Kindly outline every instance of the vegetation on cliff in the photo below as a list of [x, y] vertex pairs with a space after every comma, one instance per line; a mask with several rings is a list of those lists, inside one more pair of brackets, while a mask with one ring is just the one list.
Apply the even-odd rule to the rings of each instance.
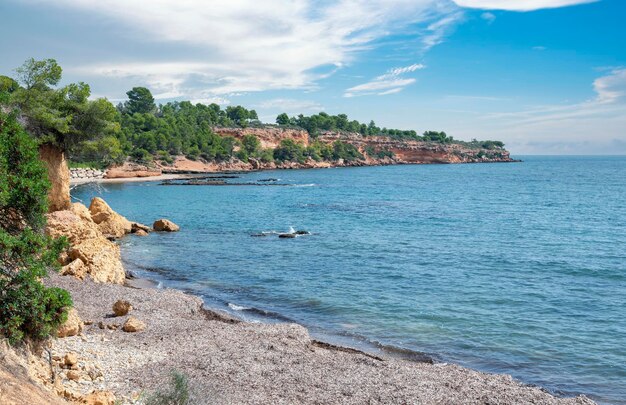
[[347, 140], [337, 140], [330, 144], [317, 141], [321, 133], [328, 132], [355, 134], [364, 137], [380, 136], [400, 140], [410, 140], [441, 144], [462, 144], [470, 148], [502, 149], [504, 145], [499, 141], [465, 142], [456, 140], [442, 131], [427, 131], [420, 135], [414, 130], [379, 128], [373, 120], [367, 124], [349, 119], [346, 114], [330, 115], [323, 112], [309, 116], [290, 117], [285, 113], [278, 115], [276, 122], [279, 127], [307, 130], [312, 142], [307, 146], [284, 139], [275, 149], [264, 149], [253, 135], [238, 139], [232, 136], [220, 136], [212, 130], [217, 127], [263, 127], [276, 126], [261, 123], [255, 110], [249, 110], [241, 106], [229, 106], [223, 109], [217, 104], [193, 104], [188, 101], [178, 101], [157, 105], [149, 89], [137, 86], [127, 92], [128, 100], [115, 107], [105, 99], [89, 100], [90, 90], [87, 84], [81, 83], [55, 88], [61, 77], [61, 69], [53, 59], [38, 61], [31, 59], [17, 70], [17, 80], [0, 76], [0, 102], [18, 108], [30, 133], [39, 138], [40, 142], [55, 145], [63, 152], [69, 152], [72, 160], [102, 167], [122, 162], [129, 156], [137, 161], [148, 163], [155, 159], [168, 163], [172, 162], [174, 156], [184, 155], [190, 159], [221, 162], [236, 158], [244, 162], [252, 158], [265, 162], [302, 162], [310, 158], [316, 161], [352, 161], [365, 158], [363, 154], [380, 159], [394, 156], [389, 150], [359, 150]]
[[26, 134], [17, 121], [15, 116], [0, 113], [0, 334], [12, 343], [16, 343], [26, 338], [38, 340], [47, 337], [67, 319], [67, 311], [72, 304], [69, 293], [61, 289], [45, 287], [40, 280], [50, 269], [58, 267], [57, 258], [67, 242], [63, 239], [53, 240], [44, 234], [45, 214], [48, 209], [46, 197], [49, 185], [46, 175], [46, 171], [38, 157], [36, 143]]

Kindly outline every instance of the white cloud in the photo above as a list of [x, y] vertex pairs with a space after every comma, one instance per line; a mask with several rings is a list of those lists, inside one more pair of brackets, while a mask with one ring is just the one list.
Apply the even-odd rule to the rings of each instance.
[[412, 78], [400, 78], [405, 74], [414, 72], [425, 68], [425, 65], [421, 64], [413, 64], [408, 66], [393, 68], [388, 71], [384, 74], [377, 77], [370, 81], [350, 88], [344, 93], [344, 97], [351, 97], [363, 95], [369, 95], [373, 94], [382, 95], [394, 94], [399, 92], [405, 87], [411, 84], [415, 83], [416, 79]]
[[116, 79], [132, 79], [153, 89], [155, 93], [164, 96], [184, 96], [200, 99], [240, 91], [256, 91], [286, 89], [314, 89], [316, 81], [353, 62], [358, 52], [371, 48], [382, 39], [409, 26], [419, 38], [424, 35], [425, 48], [440, 42], [447, 28], [458, 16], [458, 8], [446, 0], [341, 0], [330, 2], [317, 2], [313, 0], [216, 0], [209, 3], [203, 0], [125, 0], [58, 0], [53, 3], [46, 0], [24, 0], [34, 4], [82, 11], [91, 15], [99, 15], [115, 33], [137, 43], [137, 49], [142, 50], [142, 43], [176, 45], [175, 57], [167, 53], [149, 58], [131, 54], [94, 62], [75, 69], [83, 74]]
[[488, 22], [489, 24], [493, 23], [496, 19], [496, 15], [490, 12], [485, 12], [481, 14], [481, 18]]
[[257, 107], [263, 109], [275, 111], [285, 112], [291, 115], [308, 112], [316, 112], [323, 111], [324, 107], [320, 104], [314, 101], [279, 98], [264, 101], [258, 104]]
[[491, 9], [517, 11], [530, 11], [548, 8], [555, 8], [595, 2], [599, 0], [452, 0], [458, 5], [462, 7], [484, 9]]
[[622, 68], [623, 69], [615, 69], [608, 75], [596, 79], [593, 84], [594, 89], [597, 94], [596, 100], [598, 103], [605, 104], [615, 103], [623, 100], [623, 99], [626, 94], [626, 69]]

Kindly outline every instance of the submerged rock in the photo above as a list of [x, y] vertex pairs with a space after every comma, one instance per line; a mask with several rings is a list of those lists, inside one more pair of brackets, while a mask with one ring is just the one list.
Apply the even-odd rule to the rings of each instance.
[[303, 230], [299, 230], [294, 233], [297, 235], [310, 235], [311, 233], [309, 231]]
[[277, 236], [280, 238], [295, 238], [298, 236], [294, 233], [284, 233]]
[[156, 231], [163, 232], [176, 232], [180, 230], [180, 227], [174, 223], [166, 219], [160, 219], [156, 221], [155, 221], [153, 225], [153, 229]]

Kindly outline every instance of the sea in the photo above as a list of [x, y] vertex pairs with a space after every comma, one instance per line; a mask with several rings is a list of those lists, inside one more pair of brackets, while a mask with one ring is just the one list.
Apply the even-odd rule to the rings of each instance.
[[[362, 167], [218, 174], [199, 180], [213, 185], [153, 182], [89, 185], [72, 190], [75, 198], [88, 204], [91, 197], [100, 196], [129, 219], [147, 224], [164, 217], [182, 226], [179, 233], [153, 233], [146, 237], [129, 236], [120, 241], [126, 269], [138, 276], [155, 280], [161, 288], [179, 288], [202, 297], [207, 307], [225, 311], [252, 322], [296, 322], [307, 327], [314, 338], [377, 353], [420, 360], [455, 363], [485, 372], [509, 374], [525, 384], [536, 385], [562, 396], [584, 394], [601, 403], [626, 404], [626, 157], [554, 156], [520, 156], [520, 163]], [[289, 239], [278, 235], [300, 230], [310, 233]]]

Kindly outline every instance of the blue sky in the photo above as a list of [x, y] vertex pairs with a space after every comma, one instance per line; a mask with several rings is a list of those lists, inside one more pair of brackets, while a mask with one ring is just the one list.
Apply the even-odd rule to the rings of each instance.
[[64, 68], [64, 82], [83, 81], [91, 84], [94, 97], [106, 97], [116, 104], [132, 86], [148, 86], [162, 103], [173, 99], [241, 105], [256, 109], [262, 119], [271, 123], [279, 112], [312, 114], [323, 110], [333, 114], [344, 113], [363, 122], [374, 119], [379, 126], [418, 130], [444, 130], [458, 139], [501, 139], [514, 154], [626, 154], [626, 29], [622, 21], [626, 15], [626, 2], [615, 0], [289, 0], [176, 0], [0, 0], [0, 54], [0, 74], [10, 75], [28, 57], [57, 59]]

